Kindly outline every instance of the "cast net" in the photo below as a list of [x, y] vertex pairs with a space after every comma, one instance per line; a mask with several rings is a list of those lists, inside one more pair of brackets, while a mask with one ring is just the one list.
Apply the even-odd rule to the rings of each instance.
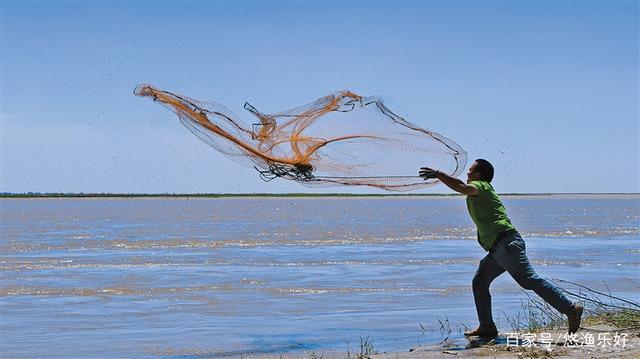
[[417, 175], [419, 166], [428, 166], [455, 176], [461, 175], [466, 163], [466, 152], [455, 142], [437, 133], [421, 128], [390, 111], [378, 97], [363, 97], [349, 91], [338, 91], [306, 105], [275, 114], [264, 114], [247, 102], [243, 107], [256, 118], [250, 122], [245, 122], [223, 105], [212, 102], [203, 102], [146, 85], [139, 85], [133, 92], [139, 96], [149, 97], [176, 113], [182, 124], [201, 140], [234, 161], [247, 164], [256, 169], [263, 180], [268, 181], [278, 177], [296, 181], [306, 185], [332, 185], [367, 186], [392, 191], [405, 191], [428, 187], [438, 182], [434, 179], [424, 180]]

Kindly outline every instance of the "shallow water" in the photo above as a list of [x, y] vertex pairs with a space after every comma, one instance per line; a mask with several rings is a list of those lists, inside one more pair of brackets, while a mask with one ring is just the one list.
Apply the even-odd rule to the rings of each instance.
[[[477, 324], [470, 283], [477, 264], [485, 253], [475, 241], [475, 230], [466, 212], [464, 198], [389, 197], [385, 198], [281, 198], [13, 199], [1, 200], [0, 299], [3, 357], [219, 357], [255, 353], [357, 348], [361, 337], [369, 337], [380, 351], [400, 350], [442, 340], [439, 321], [449, 321], [454, 336], [460, 336], [456, 328]], [[504, 197], [510, 217], [525, 238], [530, 259], [541, 276], [568, 280], [639, 301], [640, 229], [640, 196], [601, 195], [597, 196]], [[517, 315], [527, 297], [506, 273], [493, 283], [494, 316], [502, 329], [509, 329], [507, 318]]]

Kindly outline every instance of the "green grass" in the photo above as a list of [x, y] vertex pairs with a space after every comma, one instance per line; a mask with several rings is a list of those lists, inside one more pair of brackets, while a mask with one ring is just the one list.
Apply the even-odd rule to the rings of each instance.
[[640, 311], [628, 309], [618, 309], [620, 310], [605, 311], [594, 313], [583, 319], [582, 324], [584, 325], [609, 324], [619, 328], [640, 329]]

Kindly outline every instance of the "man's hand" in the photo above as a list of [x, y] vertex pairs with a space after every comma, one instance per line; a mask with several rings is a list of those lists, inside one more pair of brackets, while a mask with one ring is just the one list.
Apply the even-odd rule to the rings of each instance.
[[467, 184], [461, 180], [429, 167], [422, 167], [419, 172], [419, 176], [426, 180], [435, 178], [439, 180], [448, 187], [453, 190], [457, 192], [465, 195], [474, 196], [478, 194], [476, 187]]
[[440, 171], [427, 167], [422, 167], [419, 172], [419, 176], [423, 178], [424, 180], [437, 178], [437, 173]]

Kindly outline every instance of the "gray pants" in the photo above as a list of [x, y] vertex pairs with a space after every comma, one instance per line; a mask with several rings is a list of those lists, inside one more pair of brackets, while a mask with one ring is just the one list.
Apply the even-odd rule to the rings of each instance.
[[481, 326], [488, 325], [494, 325], [491, 306], [491, 296], [489, 290], [490, 283], [497, 277], [506, 271], [512, 276], [519, 285], [525, 289], [534, 291], [548, 303], [561, 313], [568, 314], [573, 310], [573, 303], [554, 285], [536, 274], [527, 257], [525, 243], [519, 233], [514, 232], [508, 234], [501, 239], [481, 261], [472, 282], [473, 292], [479, 321]]

